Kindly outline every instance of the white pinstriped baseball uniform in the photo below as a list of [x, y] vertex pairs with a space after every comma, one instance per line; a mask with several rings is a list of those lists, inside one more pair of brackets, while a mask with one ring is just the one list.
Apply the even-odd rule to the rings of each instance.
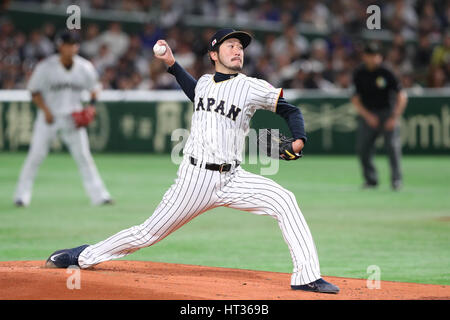
[[[245, 136], [248, 132], [250, 120], [257, 109], [275, 110], [281, 91], [273, 87], [265, 81], [239, 74], [234, 78], [216, 83], [212, 75], [207, 74], [199, 79], [195, 88], [194, 112], [192, 118], [190, 135], [184, 149], [184, 158], [178, 170], [175, 182], [165, 194], [153, 214], [144, 223], [119, 232], [105, 240], [84, 249], [79, 256], [78, 263], [81, 268], [87, 268], [104, 261], [123, 257], [141, 248], [150, 246], [161, 240], [200, 214], [215, 207], [223, 206], [250, 212], [259, 215], [270, 215], [276, 219], [291, 253], [294, 267], [290, 285], [307, 284], [320, 278], [320, 269], [316, 249], [309, 229], [296, 201], [294, 194], [267, 178], [246, 171], [235, 162], [241, 162]], [[230, 172], [213, 171], [205, 168], [206, 163], [220, 164], [225, 163], [232, 164]], [[196, 159], [196, 165], [192, 164], [191, 158]]]
[[73, 66], [68, 71], [61, 62], [59, 54], [55, 54], [38, 63], [29, 81], [28, 88], [31, 92], [39, 92], [54, 118], [54, 122], [50, 124], [46, 123], [44, 113], [39, 109], [35, 122], [29, 151], [21, 172], [14, 197], [15, 202], [20, 201], [26, 206], [31, 202], [33, 184], [40, 165], [47, 155], [52, 141], [59, 133], [77, 164], [82, 177], [84, 187], [93, 204], [97, 205], [110, 198], [110, 194], [105, 187], [96, 167], [89, 148], [89, 144], [86, 127], [76, 129], [71, 113], [82, 109], [82, 94], [83, 90], [94, 91], [99, 90], [101, 86], [99, 82], [97, 73], [93, 65], [87, 60], [77, 55], [73, 56]]

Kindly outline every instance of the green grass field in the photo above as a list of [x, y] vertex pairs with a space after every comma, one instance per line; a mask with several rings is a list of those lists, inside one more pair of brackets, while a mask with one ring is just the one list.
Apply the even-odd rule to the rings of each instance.
[[[368, 278], [367, 267], [377, 265], [381, 270], [381, 280], [399, 281], [450, 285], [450, 157], [403, 157], [405, 187], [399, 192], [391, 191], [389, 185], [389, 170], [386, 157], [381, 156], [375, 159], [380, 173], [381, 186], [376, 190], [362, 190], [359, 166], [355, 157], [307, 156], [297, 162], [281, 162], [279, 174], [270, 177], [294, 193], [313, 234], [319, 254], [322, 274], [330, 276]], [[142, 222], [149, 217], [176, 176], [177, 166], [171, 163], [170, 156], [99, 154], [94, 155], [99, 171], [117, 203], [113, 206], [93, 207], [86, 196], [74, 161], [66, 154], [50, 154], [41, 167], [36, 180], [31, 206], [27, 208], [13, 207], [12, 198], [17, 178], [26, 153], [1, 153], [0, 161], [0, 260], [44, 260], [56, 249], [95, 243], [123, 229]], [[284, 272], [291, 273], [292, 265], [288, 250], [275, 219], [225, 208], [217, 208], [200, 216], [151, 248], [146, 248], [126, 257], [127, 260], [142, 260]], [[243, 165], [248, 170], [259, 174], [260, 168], [255, 165]]]

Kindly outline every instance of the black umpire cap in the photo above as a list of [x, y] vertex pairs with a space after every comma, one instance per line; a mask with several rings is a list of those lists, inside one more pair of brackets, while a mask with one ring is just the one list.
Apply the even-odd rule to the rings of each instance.
[[381, 48], [378, 43], [374, 42], [369, 42], [371, 43], [367, 43], [364, 48], [364, 53], [369, 54], [381, 54], [382, 52]]
[[56, 45], [59, 46], [66, 43], [69, 44], [76, 44], [80, 43], [80, 36], [78, 32], [76, 31], [70, 31], [66, 30], [64, 31], [59, 33], [56, 37]]
[[218, 48], [221, 43], [226, 40], [232, 38], [236, 38], [240, 40], [243, 46], [243, 48], [246, 48], [250, 43], [252, 39], [251, 35], [249, 33], [242, 31], [237, 31], [233, 29], [229, 28], [223, 28], [225, 29], [221, 29], [214, 34], [209, 43], [208, 48], [209, 51], [213, 51]]

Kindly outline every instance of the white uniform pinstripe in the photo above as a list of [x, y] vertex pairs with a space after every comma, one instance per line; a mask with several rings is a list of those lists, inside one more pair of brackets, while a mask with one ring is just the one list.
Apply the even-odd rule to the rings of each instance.
[[61, 62], [58, 55], [52, 55], [38, 64], [32, 75], [28, 84], [28, 89], [32, 92], [40, 92], [55, 121], [51, 124], [47, 124], [43, 112], [39, 110], [34, 126], [32, 139], [29, 151], [21, 172], [14, 197], [15, 201], [21, 201], [26, 205], [30, 204], [34, 180], [40, 165], [47, 155], [52, 141], [59, 133], [77, 164], [82, 177], [84, 187], [93, 204], [100, 204], [105, 200], [110, 199], [110, 194], [106, 189], [96, 167], [89, 148], [89, 143], [86, 128], [76, 129], [71, 113], [82, 109], [81, 98], [83, 90], [93, 91], [99, 89], [98, 75], [92, 64], [81, 56], [74, 56], [73, 65], [70, 70], [65, 69]]
[[[320, 278], [320, 269], [316, 249], [309, 229], [293, 194], [270, 179], [250, 173], [235, 165], [236, 161], [241, 161], [245, 135], [248, 133], [250, 120], [257, 109], [275, 110], [282, 89], [275, 89], [266, 82], [240, 74], [232, 79], [215, 83], [212, 75], [205, 75], [198, 80], [195, 92], [194, 111], [191, 124], [191, 133], [184, 150], [184, 158], [179, 168], [176, 181], [167, 192], [151, 217], [141, 224], [122, 231], [101, 242], [86, 248], [79, 256], [79, 267], [86, 268], [101, 262], [122, 257], [144, 247], [150, 246], [161, 240], [203, 212], [219, 206], [223, 206], [250, 212], [256, 214], [273, 216], [277, 221], [290, 251], [294, 266], [291, 284], [298, 285], [310, 283]], [[219, 164], [224, 163], [234, 164], [229, 172], [210, 171], [204, 168], [206, 162]], [[197, 167], [191, 164], [190, 157], [198, 158]]]

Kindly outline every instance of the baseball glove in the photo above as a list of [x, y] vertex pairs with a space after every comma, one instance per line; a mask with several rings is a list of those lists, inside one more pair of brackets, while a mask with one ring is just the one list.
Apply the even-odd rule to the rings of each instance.
[[88, 106], [82, 110], [78, 112], [74, 112], [72, 113], [72, 117], [77, 128], [83, 127], [87, 127], [94, 119], [96, 115], [96, 111], [95, 107], [91, 106]]
[[296, 160], [303, 156], [303, 152], [295, 153], [292, 148], [292, 143], [296, 139], [287, 137], [280, 133], [278, 129], [260, 129], [258, 138], [259, 148], [266, 151], [269, 157], [282, 159], [288, 161], [292, 160]]

